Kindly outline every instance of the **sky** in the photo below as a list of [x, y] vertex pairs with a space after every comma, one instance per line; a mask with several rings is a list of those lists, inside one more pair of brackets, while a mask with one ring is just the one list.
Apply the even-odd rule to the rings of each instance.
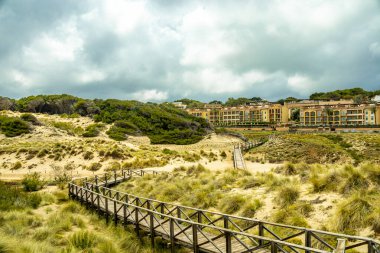
[[0, 0], [0, 95], [15, 98], [39, 94], [70, 94], [86, 98], [111, 98], [158, 102], [171, 101], [185, 97], [202, 101], [225, 100], [230, 97], [261, 97], [272, 101], [290, 96], [306, 98], [313, 92], [359, 87], [369, 90], [380, 89], [380, 0], [250, 0], [217, 0], [213, 1], [179, 0], [155, 0], [149, 1], [113, 0]]

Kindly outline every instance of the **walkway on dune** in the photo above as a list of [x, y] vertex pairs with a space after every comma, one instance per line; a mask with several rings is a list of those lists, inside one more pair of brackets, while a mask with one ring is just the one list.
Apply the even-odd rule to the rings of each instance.
[[243, 154], [243, 152], [248, 151], [248, 150], [259, 146], [266, 142], [262, 139], [260, 140], [258, 140], [250, 142], [246, 142], [242, 144], [240, 142], [238, 145], [234, 145], [233, 152], [233, 158], [234, 168], [237, 169], [245, 169], [247, 168], [245, 162]]
[[[101, 177], [96, 176], [90, 179], [79, 179], [69, 183], [69, 194], [70, 198], [77, 200], [104, 215], [107, 220], [112, 220], [116, 223], [120, 222], [125, 225], [133, 224], [137, 233], [144, 231], [148, 232], [153, 246], [156, 237], [161, 237], [169, 243], [173, 253], [175, 244], [191, 248], [195, 252], [217, 252], [224, 253], [241, 252], [302, 253], [316, 253], [333, 252], [342, 253], [346, 250], [353, 249], [359, 252], [380, 253], [380, 242], [367, 238], [339, 234], [273, 223], [198, 209], [135, 196], [108, 188], [129, 179], [134, 176], [143, 176], [147, 174], [157, 174], [157, 172], [141, 170], [137, 171], [128, 170], [112, 174], [106, 174]], [[292, 243], [296, 241], [301, 244]]]

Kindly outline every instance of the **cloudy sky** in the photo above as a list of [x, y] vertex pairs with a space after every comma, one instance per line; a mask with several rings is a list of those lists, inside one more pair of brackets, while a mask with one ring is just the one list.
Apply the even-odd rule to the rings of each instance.
[[247, 97], [259, 96], [272, 100], [287, 96], [308, 97], [311, 92], [353, 87], [361, 87], [369, 90], [380, 89], [380, 0], [254, 0], [250, 1], [228, 0], [203, 1], [187, 0], [154, 0], [148, 1], [114, 0], [0, 0], [0, 95], [16, 98], [33, 94], [57, 94], [66, 93], [88, 98], [114, 98], [161, 102], [185, 97], [206, 101], [242, 96]]

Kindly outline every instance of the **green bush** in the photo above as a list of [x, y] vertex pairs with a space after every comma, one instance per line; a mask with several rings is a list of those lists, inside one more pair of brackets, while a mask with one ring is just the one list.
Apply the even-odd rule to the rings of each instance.
[[39, 173], [35, 172], [30, 174], [25, 175], [22, 181], [23, 186], [25, 191], [35, 191], [39, 190], [43, 187], [45, 183], [44, 182], [41, 178], [41, 176]]
[[246, 203], [242, 208], [240, 216], [246, 217], [253, 218], [258, 210], [263, 206], [263, 202], [258, 199], [254, 199], [246, 202]]
[[35, 116], [31, 114], [27, 113], [25, 114], [23, 114], [19, 117], [23, 120], [27, 122], [29, 122], [33, 125], [41, 125], [41, 124]]
[[82, 231], [82, 230], [74, 233], [69, 239], [70, 244], [77, 249], [84, 250], [91, 250], [91, 248], [95, 247], [97, 244], [98, 239], [96, 235], [88, 231]]
[[246, 201], [246, 199], [243, 195], [239, 194], [230, 194], [221, 199], [218, 206], [221, 211], [228, 214], [231, 214], [235, 213], [240, 210], [245, 203]]
[[292, 204], [296, 202], [300, 195], [300, 192], [298, 187], [293, 185], [289, 185], [287, 186], [283, 186], [280, 188], [279, 189], [277, 194], [276, 199], [279, 204], [284, 207]]
[[52, 125], [56, 128], [60, 129], [67, 132], [70, 135], [79, 135], [83, 134], [83, 128], [79, 127], [77, 127], [73, 124], [69, 122], [53, 122]]
[[338, 206], [334, 217], [331, 222], [333, 229], [339, 232], [350, 233], [354, 233], [357, 229], [365, 227], [369, 225], [371, 220], [370, 218], [375, 208], [371, 204], [371, 202], [367, 196], [359, 193], [356, 193], [348, 199], [344, 201]]
[[104, 125], [102, 124], [96, 123], [98, 124], [92, 124], [85, 128], [85, 130], [83, 134], [81, 135], [84, 137], [97, 137], [99, 134], [102, 128], [104, 128]]
[[26, 134], [31, 132], [31, 129], [28, 123], [18, 118], [2, 116], [0, 116], [0, 129], [3, 134], [8, 137], [13, 137], [18, 136], [22, 134]]
[[102, 166], [102, 164], [100, 163], [94, 162], [96, 163], [91, 163], [90, 165], [86, 167], [87, 169], [88, 170], [94, 172], [100, 170]]
[[14, 163], [10, 169], [13, 171], [13, 170], [17, 170], [21, 168], [22, 168], [22, 163], [20, 161], [16, 161], [18, 162]]
[[42, 200], [41, 196], [37, 193], [26, 193], [24, 192], [19, 188], [13, 185], [8, 185], [0, 181], [0, 211], [5, 211], [17, 209], [23, 209], [29, 207], [33, 208], [37, 208]]

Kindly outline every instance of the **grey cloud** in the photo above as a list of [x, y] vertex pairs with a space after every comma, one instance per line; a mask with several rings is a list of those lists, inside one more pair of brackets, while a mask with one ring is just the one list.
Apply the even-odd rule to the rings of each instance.
[[[0, 95], [15, 97], [41, 93], [68, 93], [90, 98], [96, 97], [133, 98], [136, 93], [147, 90], [167, 93], [169, 101], [185, 96], [206, 101], [217, 99], [223, 100], [232, 96], [260, 96], [270, 99], [292, 96], [302, 97], [312, 92], [359, 86], [369, 90], [380, 89], [380, 58], [373, 53], [380, 44], [380, 0], [354, 0], [350, 2], [355, 8], [348, 6], [346, 1], [310, 1], [308, 5], [295, 0], [277, 1], [254, 1], [243, 4], [235, 1], [206, 1], [148, 1], [142, 10], [135, 6], [119, 11], [117, 7], [125, 8], [121, 0], [105, 7], [106, 1], [70, 1], [47, 0], [38, 1], [0, 0], [0, 65]], [[301, 11], [309, 11], [325, 3], [329, 3], [331, 8], [323, 9], [320, 17], [305, 16], [301, 13], [287, 13], [289, 6], [297, 5]], [[244, 77], [256, 71], [265, 77], [257, 80]], [[298, 83], [289, 83], [296, 76], [300, 76]], [[25, 48], [30, 48], [34, 54], [25, 54]], [[203, 70], [219, 74], [207, 76]], [[190, 73], [193, 79], [185, 79], [186, 73]], [[215, 92], [221, 86], [225, 92]], [[228, 86], [239, 86], [229, 91]], [[201, 16], [192, 15], [198, 11]], [[46, 36], [46, 41], [38, 42]], [[131, 1], [138, 4], [143, 2]], [[221, 78], [228, 77], [228, 81]]]

